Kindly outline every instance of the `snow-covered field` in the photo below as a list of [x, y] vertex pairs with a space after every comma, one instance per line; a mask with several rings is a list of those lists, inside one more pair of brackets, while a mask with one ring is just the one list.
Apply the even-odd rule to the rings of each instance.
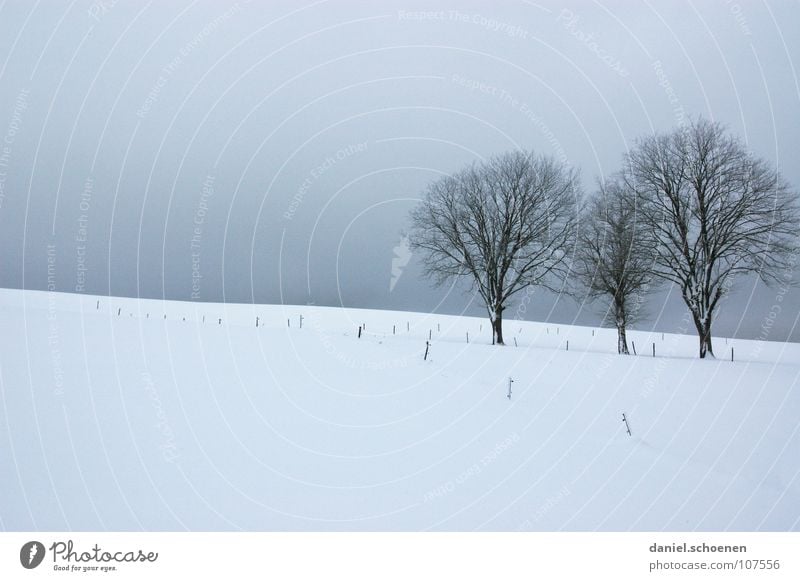
[[[639, 356], [617, 357], [614, 330], [507, 320], [507, 347], [492, 347], [486, 319], [307, 306], [216, 305], [2, 290], [0, 302], [0, 527], [7, 530], [686, 530], [799, 530], [800, 526], [800, 345], [716, 339], [717, 360], [698, 361], [692, 327], [685, 336], [629, 332]], [[427, 362], [423, 358], [429, 333], [433, 337]], [[632, 437], [620, 418], [628, 416]]]

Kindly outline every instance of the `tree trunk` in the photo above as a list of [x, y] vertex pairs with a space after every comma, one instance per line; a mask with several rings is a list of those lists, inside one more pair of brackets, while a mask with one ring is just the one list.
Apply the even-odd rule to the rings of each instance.
[[618, 354], [629, 354], [626, 335], [626, 317], [625, 315], [626, 311], [624, 301], [617, 299], [615, 301], [615, 320], [618, 333]]
[[498, 307], [495, 309], [494, 320], [492, 321], [493, 331], [493, 342], [499, 345], [504, 345], [503, 335], [502, 330], [502, 307]]
[[618, 354], [629, 354], [627, 343], [626, 334], [626, 329], [624, 324], [617, 326], [618, 334]]
[[707, 355], [714, 359], [714, 355], [712, 346], [711, 325], [710, 320], [705, 322], [696, 318], [695, 322], [698, 333], [699, 341], [699, 356], [701, 359], [706, 358]]

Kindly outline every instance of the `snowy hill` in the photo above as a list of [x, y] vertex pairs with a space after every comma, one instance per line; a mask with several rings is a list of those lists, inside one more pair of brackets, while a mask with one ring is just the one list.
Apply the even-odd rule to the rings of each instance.
[[[800, 530], [800, 345], [716, 340], [717, 360], [696, 360], [696, 337], [629, 332], [639, 356], [616, 356], [615, 331], [507, 320], [507, 347], [493, 347], [486, 319], [306, 306], [260, 306], [170, 302], [0, 290], [0, 526], [7, 530], [237, 530]], [[432, 337], [428, 361], [423, 360], [428, 335]], [[621, 419], [623, 411], [630, 420], [631, 437]]]

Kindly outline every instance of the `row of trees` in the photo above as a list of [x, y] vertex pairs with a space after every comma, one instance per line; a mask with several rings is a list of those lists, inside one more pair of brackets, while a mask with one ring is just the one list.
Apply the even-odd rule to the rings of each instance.
[[719, 124], [699, 118], [686, 127], [642, 138], [624, 157], [621, 170], [599, 185], [597, 193], [584, 200], [577, 172], [564, 164], [530, 152], [509, 152], [430, 183], [422, 202], [412, 213], [412, 246], [422, 252], [426, 273], [440, 283], [456, 278], [467, 278], [485, 303], [492, 326], [494, 343], [503, 344], [502, 317], [515, 295], [533, 285], [566, 290], [575, 297], [608, 301], [608, 317], [618, 329], [618, 353], [628, 354], [625, 328], [642, 314], [641, 306], [647, 293], [662, 281], [678, 286], [699, 334], [699, 357], [713, 356], [711, 328], [720, 303], [737, 277], [755, 272], [766, 283], [776, 282], [794, 262], [800, 218], [797, 195], [774, 168], [751, 153]]

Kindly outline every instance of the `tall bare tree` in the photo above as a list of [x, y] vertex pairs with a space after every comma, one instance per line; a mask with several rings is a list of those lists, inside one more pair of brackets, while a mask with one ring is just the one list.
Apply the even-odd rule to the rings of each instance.
[[572, 276], [579, 286], [577, 295], [591, 299], [603, 299], [609, 302], [604, 321], [612, 321], [618, 332], [618, 354], [629, 354], [626, 335], [626, 326], [643, 316], [642, 306], [644, 298], [651, 287], [653, 277], [651, 271], [653, 262], [652, 245], [649, 234], [642, 221], [636, 193], [628, 189], [619, 178], [613, 178], [602, 184], [598, 193], [588, 201], [583, 211], [576, 252], [572, 267]]
[[504, 344], [502, 326], [503, 314], [513, 296], [531, 285], [546, 285], [554, 275], [564, 271], [575, 233], [578, 181], [577, 172], [550, 158], [528, 152], [514, 151], [475, 164], [455, 174], [435, 181], [427, 189], [423, 201], [411, 214], [412, 228], [411, 247], [423, 251], [426, 273], [440, 284], [454, 278], [468, 278], [485, 303], [493, 329], [493, 342]]
[[711, 328], [721, 298], [727, 293], [737, 276], [755, 273], [766, 283], [776, 281], [782, 271], [791, 266], [791, 257], [797, 250], [798, 214], [797, 196], [773, 167], [752, 155], [736, 137], [730, 135], [722, 125], [699, 118], [687, 126], [669, 133], [646, 137], [626, 156], [625, 181], [646, 200], [642, 206], [644, 219], [655, 237], [654, 275], [677, 284], [692, 316], [699, 336], [699, 357], [713, 356]]

